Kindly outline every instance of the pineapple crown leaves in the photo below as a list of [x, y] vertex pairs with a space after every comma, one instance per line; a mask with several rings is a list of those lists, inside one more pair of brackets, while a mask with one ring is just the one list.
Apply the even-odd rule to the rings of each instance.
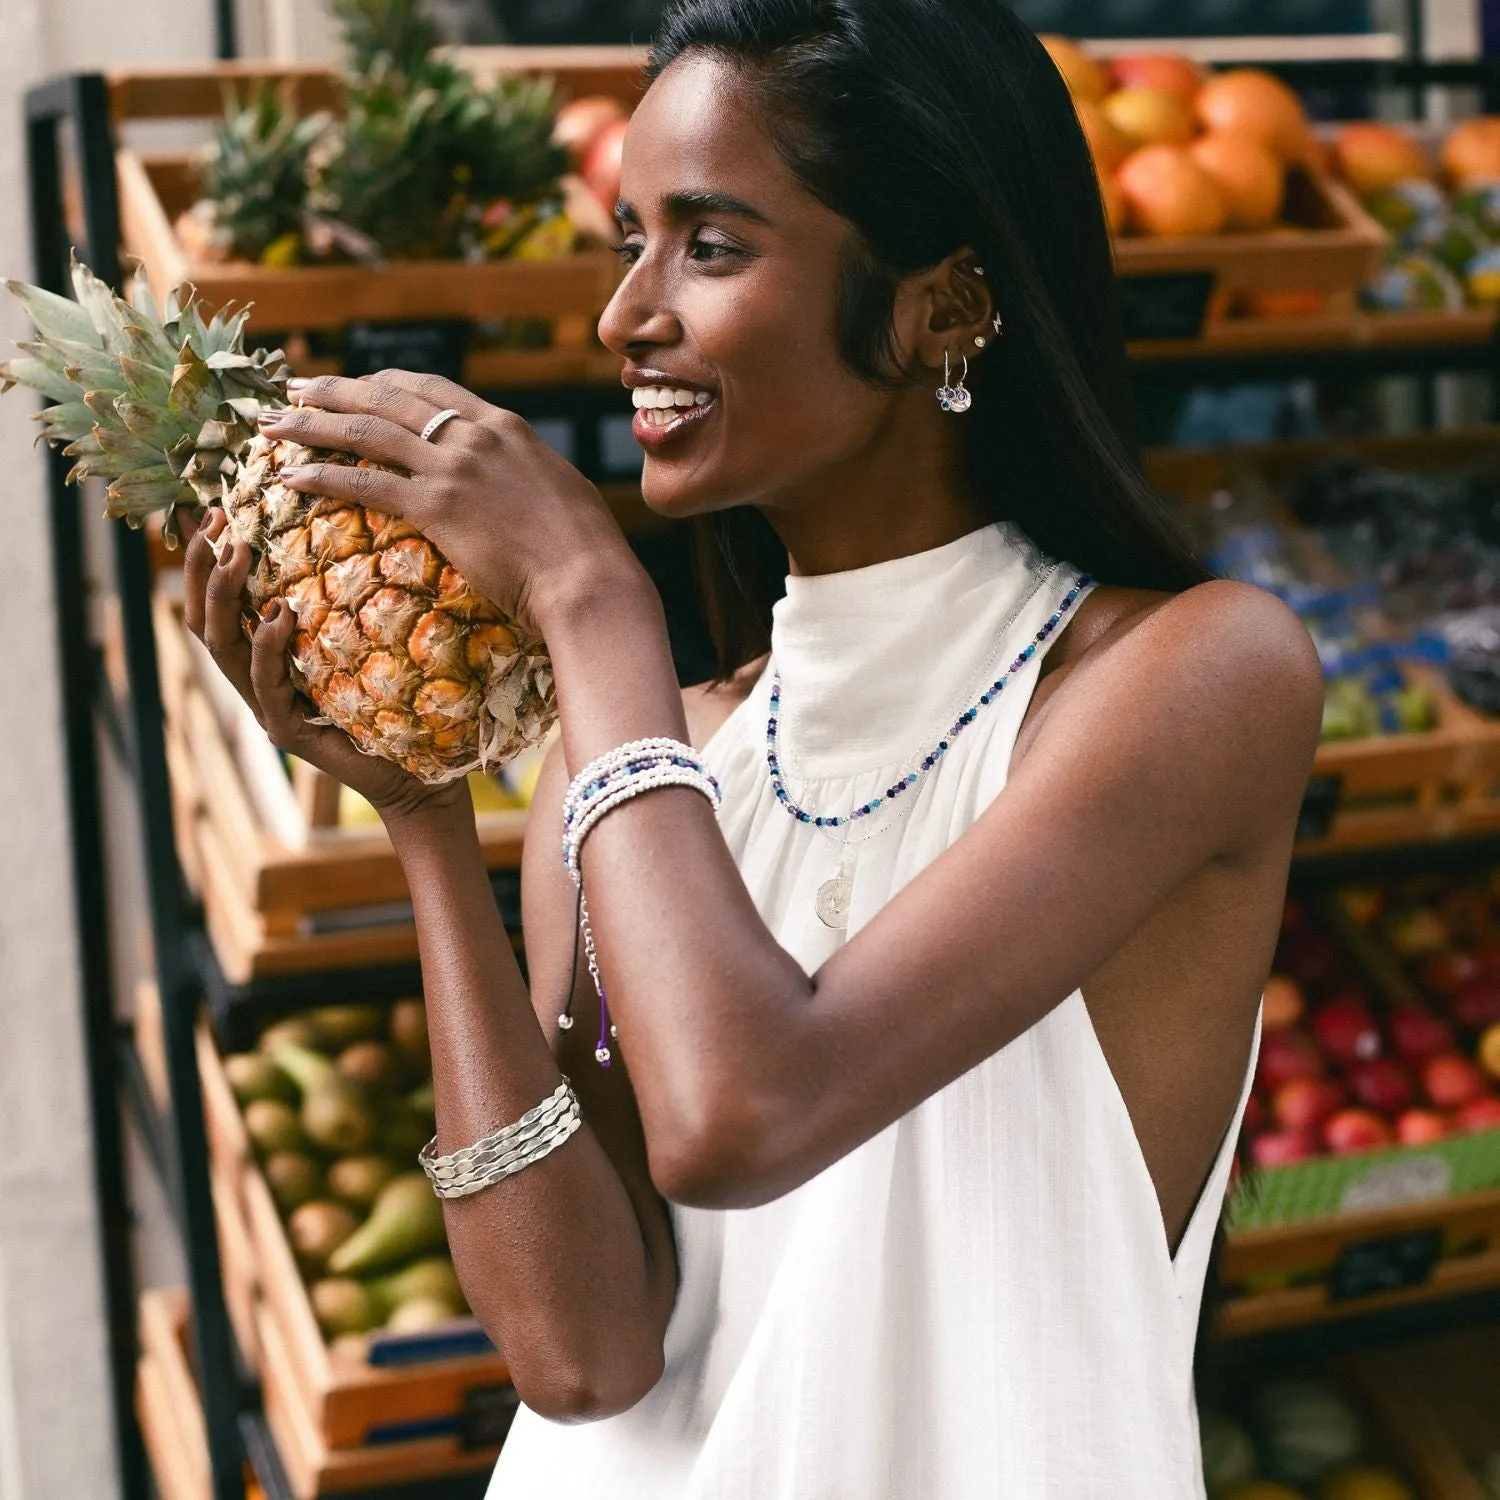
[[440, 42], [439, 31], [425, 11], [423, 0], [329, 0], [329, 8], [334, 18], [341, 26], [352, 72], [360, 77], [371, 74], [381, 60], [399, 73], [409, 75], [417, 72]]
[[106, 514], [138, 527], [152, 513], [183, 505], [214, 504], [256, 431], [256, 416], [263, 405], [285, 405], [286, 370], [281, 350], [246, 352], [243, 345], [248, 308], [231, 315], [221, 310], [206, 321], [190, 287], [179, 288], [160, 310], [140, 277], [130, 302], [122, 300], [75, 258], [71, 272], [76, 301], [13, 281], [5, 285], [23, 302], [37, 330], [37, 340], [20, 346], [24, 357], [0, 364], [0, 393], [19, 384], [38, 391], [54, 403], [37, 414], [42, 438], [75, 459], [69, 482], [97, 476], [109, 481]]

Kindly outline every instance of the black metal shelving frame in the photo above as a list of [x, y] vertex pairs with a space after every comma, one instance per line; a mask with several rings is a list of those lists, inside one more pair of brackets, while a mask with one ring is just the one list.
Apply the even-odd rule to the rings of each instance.
[[[182, 879], [175, 851], [150, 605], [150, 569], [143, 537], [122, 527], [109, 527], [107, 579], [91, 577], [79, 493], [65, 485], [66, 460], [48, 455], [48, 513], [63, 693], [71, 868], [77, 904], [96, 1182], [102, 1225], [115, 1423], [125, 1500], [146, 1500], [151, 1491], [133, 1409], [136, 1349], [131, 1203], [125, 1174], [124, 1112], [127, 1108], [169, 1193], [187, 1264], [198, 1378], [210, 1448], [213, 1500], [243, 1500], [247, 1465], [271, 1500], [291, 1500], [291, 1492], [252, 1379], [240, 1360], [225, 1315], [194, 1043], [194, 1022], [203, 1003], [223, 1035], [245, 1041], [249, 1023], [301, 1005], [412, 993], [420, 976], [413, 964], [233, 984], [226, 982]], [[72, 75], [31, 90], [25, 104], [34, 272], [39, 284], [61, 291], [73, 244], [105, 280], [119, 282], [119, 220], [107, 88], [101, 75]], [[147, 1089], [130, 1025], [117, 1019], [109, 934], [111, 865], [102, 830], [101, 749], [108, 745], [133, 783], [144, 839], [146, 881], [172, 1107], [163, 1115]], [[1356, 379], [1395, 373], [1424, 375], [1464, 370], [1500, 375], [1500, 340], [1398, 349], [1356, 348], [1138, 360], [1134, 370], [1142, 387], [1164, 388], [1262, 378]], [[1464, 85], [1500, 105], [1500, 68], [1483, 65], [1405, 62], [1284, 65], [1291, 80], [1332, 89], [1422, 89], [1431, 85]], [[1500, 858], [1500, 836], [1444, 846], [1345, 855], [1298, 865], [1293, 880], [1316, 881], [1448, 861]], [[501, 393], [522, 414], [573, 419], [579, 466], [597, 473], [600, 456], [596, 417], [614, 404], [598, 387]], [[1394, 1323], [1377, 1315], [1339, 1327], [1342, 1342], [1440, 1326], [1453, 1316], [1500, 1316], [1500, 1292], [1470, 1301], [1408, 1310]], [[95, 588], [111, 590], [118, 602], [129, 691], [123, 702], [110, 693], [92, 620]], [[380, 1500], [480, 1500], [483, 1476], [381, 1489]], [[1324, 1346], [1327, 1329], [1259, 1337], [1255, 1352], [1262, 1357], [1279, 1336], [1287, 1353]], [[234, 51], [233, 0], [214, 0], [221, 56]]]

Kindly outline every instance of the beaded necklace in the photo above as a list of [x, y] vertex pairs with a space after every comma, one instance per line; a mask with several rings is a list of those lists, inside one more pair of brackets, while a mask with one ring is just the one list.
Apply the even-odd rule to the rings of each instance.
[[[818, 814], [802, 807], [789, 793], [783, 781], [778, 744], [781, 692], [780, 672], [773, 674], [766, 738], [766, 760], [771, 783], [779, 804], [796, 820], [820, 829], [845, 829], [861, 821], [918, 785], [946, 754], [952, 744], [979, 715], [980, 711], [999, 697], [1013, 676], [1031, 660], [1040, 646], [1049, 638], [1094, 579], [1087, 572], [1079, 576], [1053, 613], [1005, 671], [969, 707], [963, 710], [915, 769], [898, 778], [881, 793], [843, 815]], [[852, 884], [843, 856], [834, 875], [819, 887], [814, 903], [818, 917], [828, 926], [840, 930], [847, 926]]]

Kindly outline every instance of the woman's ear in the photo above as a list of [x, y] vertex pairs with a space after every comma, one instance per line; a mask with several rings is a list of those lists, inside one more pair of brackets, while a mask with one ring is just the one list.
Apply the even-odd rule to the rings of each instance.
[[911, 347], [920, 364], [934, 369], [941, 368], [945, 350], [951, 359], [963, 355], [972, 360], [986, 348], [996, 335], [994, 299], [983, 266], [970, 246], [957, 249], [932, 269], [907, 279], [898, 295], [898, 308], [904, 301], [918, 327], [913, 330]]

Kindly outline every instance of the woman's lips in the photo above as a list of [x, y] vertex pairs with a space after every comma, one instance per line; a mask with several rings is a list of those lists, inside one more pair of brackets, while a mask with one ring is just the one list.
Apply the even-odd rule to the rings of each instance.
[[666, 408], [672, 415], [666, 423], [659, 425], [653, 420], [653, 412], [661, 408], [639, 408], [635, 412], [631, 428], [635, 439], [646, 451], [655, 451], [680, 438], [716, 412], [718, 404], [717, 396], [705, 403], [688, 407]]

